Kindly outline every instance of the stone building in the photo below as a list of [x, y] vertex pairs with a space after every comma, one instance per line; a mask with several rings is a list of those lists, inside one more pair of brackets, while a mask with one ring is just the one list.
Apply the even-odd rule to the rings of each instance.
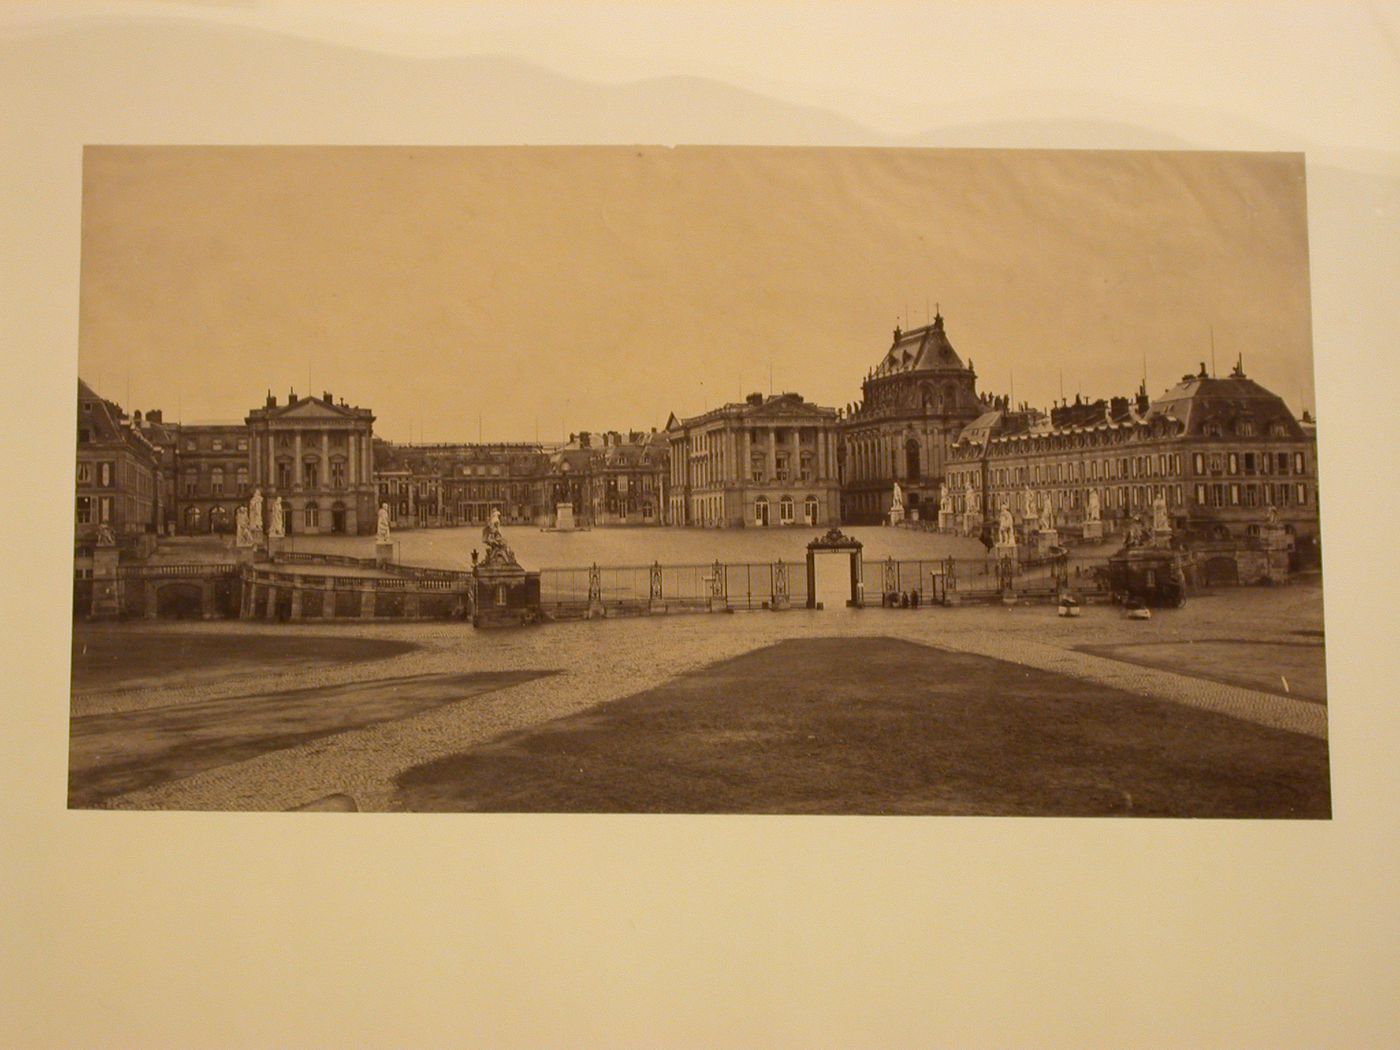
[[128, 547], [138, 536], [155, 533], [164, 517], [161, 501], [162, 475], [161, 450], [137, 429], [118, 405], [99, 396], [87, 383], [78, 379], [75, 517], [75, 544], [81, 548], [96, 543], [101, 524], [109, 526], [117, 543]]
[[1222, 540], [1257, 535], [1271, 508], [1303, 552], [1316, 549], [1318, 530], [1316, 448], [1310, 420], [1300, 424], [1280, 397], [1246, 377], [1241, 364], [1227, 378], [1212, 377], [1203, 366], [1152, 401], [1142, 388], [1135, 397], [1057, 405], [1048, 417], [1030, 411], [1012, 412], [1000, 405], [965, 427], [950, 452], [947, 477], [958, 522], [985, 521], [1008, 505], [1019, 520], [1028, 516], [1027, 505], [1049, 501], [1057, 529], [1080, 532], [1085, 522], [1092, 492], [1097, 494], [1101, 520], [1109, 533], [1129, 519], [1149, 514], [1158, 495], [1165, 501], [1173, 530], [1188, 540]]
[[250, 442], [250, 484], [262, 490], [266, 508], [276, 496], [281, 498], [287, 535], [327, 533], [372, 534], [376, 526], [372, 433], [374, 417], [370, 410], [335, 402], [328, 391], [320, 397], [300, 398], [292, 391], [284, 405], [269, 393], [264, 407], [250, 411], [245, 421]]
[[250, 441], [248, 428], [240, 423], [211, 423], [207, 424], [181, 424], [173, 429], [175, 455], [170, 472], [174, 482], [177, 528], [181, 534], [234, 533], [237, 506], [246, 502], [250, 493]]
[[827, 526], [841, 521], [841, 486], [838, 464], [838, 426], [836, 409], [808, 404], [799, 394], [787, 393], [765, 397], [755, 392], [742, 403], [730, 403], [683, 421], [672, 415], [665, 430], [669, 444], [669, 523], [676, 525], [775, 527], [792, 525]]
[[[655, 430], [647, 432], [632, 430], [625, 435], [617, 431], [607, 431], [598, 435], [584, 434], [578, 436], [593, 453], [583, 465], [587, 475], [578, 489], [578, 495], [586, 494], [585, 506], [575, 506], [575, 521], [594, 525], [654, 525], [663, 523], [667, 473], [668, 441], [666, 434]], [[579, 464], [566, 457], [562, 460], [575, 472]], [[571, 502], [566, 493], [564, 501]]]
[[962, 428], [986, 409], [976, 391], [976, 376], [970, 360], [965, 366], [946, 336], [943, 317], [939, 313], [931, 325], [907, 331], [895, 328], [891, 348], [863, 380], [861, 403], [850, 407], [839, 426], [842, 473], [842, 518], [849, 523], [879, 523], [888, 517], [896, 481], [902, 487], [904, 504], [910, 516], [932, 518], [940, 497], [948, 449]]

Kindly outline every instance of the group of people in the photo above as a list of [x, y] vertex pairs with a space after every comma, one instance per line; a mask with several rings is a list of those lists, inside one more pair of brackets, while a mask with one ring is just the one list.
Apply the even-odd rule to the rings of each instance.
[[920, 607], [921, 599], [921, 593], [917, 590], [911, 590], [907, 592], [891, 592], [885, 596], [885, 603], [886, 607], [911, 608], [916, 609]]

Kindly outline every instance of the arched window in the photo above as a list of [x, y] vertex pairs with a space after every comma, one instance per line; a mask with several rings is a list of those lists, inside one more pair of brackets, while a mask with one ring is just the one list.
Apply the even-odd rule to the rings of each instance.
[[760, 495], [755, 501], [755, 524], [759, 526], [767, 526], [769, 522], [768, 514], [769, 508], [768, 497]]
[[805, 520], [808, 525], [813, 525], [817, 524], [818, 509], [818, 499], [813, 495], [808, 495], [804, 502], [804, 508]]
[[780, 501], [780, 522], [788, 526], [794, 522], [794, 502], [791, 496], [783, 495]]
[[201, 514], [199, 507], [191, 506], [186, 508], [185, 517], [185, 523], [188, 531], [196, 531], [200, 528]]
[[307, 504], [304, 510], [304, 524], [307, 529], [319, 528], [319, 507], [314, 501]]
[[917, 439], [911, 438], [906, 443], [905, 449], [906, 455], [906, 474], [909, 480], [917, 482], [920, 478], [920, 447]]
[[223, 491], [224, 477], [222, 468], [216, 466], [211, 469], [210, 480], [211, 478], [211, 495], [216, 496], [223, 496]]

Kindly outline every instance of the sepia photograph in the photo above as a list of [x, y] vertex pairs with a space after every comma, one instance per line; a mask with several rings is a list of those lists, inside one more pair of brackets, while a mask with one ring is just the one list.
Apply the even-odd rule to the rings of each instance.
[[68, 806], [75, 809], [1012, 816], [1328, 819], [1331, 808], [1317, 441], [1305, 165], [1301, 153], [887, 148], [88, 146], [83, 151]]
[[0, 7], [1, 329], [7, 354], [5, 720], [0, 767], [0, 1045], [12, 1048], [1163, 1048], [1350, 1049], [1395, 1043], [1400, 712], [1390, 593], [1396, 576], [1395, 289], [1400, 286], [1400, 5], [1342, 0], [1006, 3], [557, 0], [22, 0]]

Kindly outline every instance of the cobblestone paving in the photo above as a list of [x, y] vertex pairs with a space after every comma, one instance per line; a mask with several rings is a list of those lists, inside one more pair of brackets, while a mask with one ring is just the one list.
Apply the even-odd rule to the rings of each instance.
[[[787, 638], [882, 635], [973, 653], [1075, 677], [1265, 725], [1326, 738], [1325, 706], [1076, 652], [1075, 645], [1233, 637], [1321, 645], [1300, 632], [1321, 632], [1321, 588], [1305, 586], [1273, 591], [1232, 591], [1144, 621], [1128, 621], [1108, 607], [1088, 607], [1077, 621], [1058, 619], [1051, 607], [805, 611], [645, 617], [547, 625], [523, 631], [477, 632], [462, 624], [333, 626], [262, 625], [233, 622], [183, 626], [191, 634], [290, 630], [413, 640], [421, 649], [389, 659], [260, 677], [261, 691], [360, 681], [395, 675], [514, 669], [557, 670], [560, 674], [443, 706], [423, 714], [269, 754], [112, 800], [114, 808], [285, 810], [335, 793], [349, 794], [363, 811], [390, 808], [395, 774], [410, 766], [471, 748], [491, 739], [659, 685], [671, 677]], [[247, 679], [206, 687], [177, 682], [164, 689], [75, 697], [74, 714], [121, 710], [248, 693]], [[133, 645], [142, 626], [133, 624]]]

